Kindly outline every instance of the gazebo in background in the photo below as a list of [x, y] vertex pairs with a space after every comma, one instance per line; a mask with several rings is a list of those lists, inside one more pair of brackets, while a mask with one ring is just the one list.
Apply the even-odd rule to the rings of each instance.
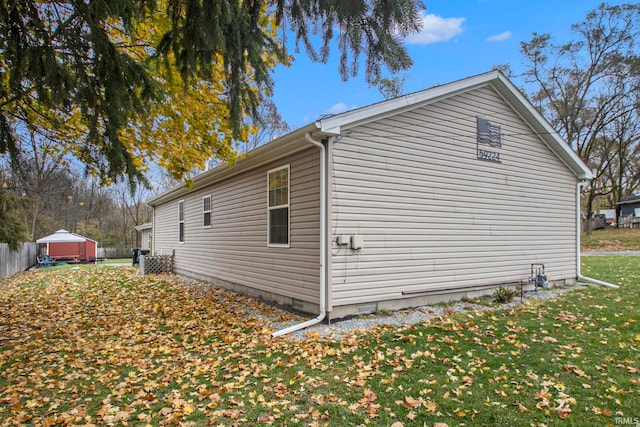
[[38, 239], [35, 243], [46, 245], [46, 254], [57, 261], [86, 262], [92, 262], [96, 260], [97, 246], [97, 242], [88, 238], [62, 229], [48, 236]]

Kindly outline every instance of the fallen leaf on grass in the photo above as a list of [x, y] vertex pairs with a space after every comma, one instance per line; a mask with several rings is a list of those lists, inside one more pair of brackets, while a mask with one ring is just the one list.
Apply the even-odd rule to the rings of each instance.
[[405, 405], [408, 409], [412, 410], [418, 407], [422, 404], [422, 401], [419, 399], [415, 399], [409, 396], [406, 396], [405, 399], [406, 405]]
[[428, 412], [435, 412], [437, 408], [437, 403], [433, 401], [430, 400], [424, 403], [424, 406]]
[[569, 372], [571, 372], [581, 377], [585, 378], [590, 379], [591, 377], [587, 375], [584, 371], [577, 366], [575, 365], [565, 365], [565, 369]]

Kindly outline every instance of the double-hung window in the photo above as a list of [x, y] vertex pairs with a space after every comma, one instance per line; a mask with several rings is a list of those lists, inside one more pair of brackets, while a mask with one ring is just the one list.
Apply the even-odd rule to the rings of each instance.
[[289, 194], [290, 183], [289, 176], [289, 165], [268, 171], [268, 245], [272, 246], [289, 247], [289, 227], [290, 223]]
[[203, 197], [203, 228], [207, 228], [211, 227], [211, 196], [209, 195]]
[[184, 213], [184, 200], [178, 202], [178, 233], [179, 237], [178, 241], [181, 243], [184, 243], [185, 232]]

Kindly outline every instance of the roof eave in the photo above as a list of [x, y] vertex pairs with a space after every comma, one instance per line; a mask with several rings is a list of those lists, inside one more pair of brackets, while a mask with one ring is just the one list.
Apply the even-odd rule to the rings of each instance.
[[488, 72], [400, 97], [318, 120], [316, 124], [321, 131], [328, 134], [339, 134], [344, 130], [360, 124], [434, 102], [480, 87], [490, 85], [503, 97], [534, 130], [545, 143], [572, 172], [580, 180], [587, 180], [592, 178], [592, 173], [586, 165], [558, 134], [544, 118], [504, 74], [497, 70]]
[[339, 134], [345, 128], [356, 126], [361, 123], [389, 115], [398, 113], [405, 109], [411, 109], [427, 103], [432, 103], [444, 98], [452, 96], [462, 91], [467, 91], [475, 87], [482, 86], [495, 79], [501, 74], [497, 71], [493, 71], [481, 74], [405, 95], [360, 108], [324, 118], [316, 122], [320, 130], [325, 133], [332, 134]]
[[288, 155], [293, 154], [310, 146], [304, 139], [304, 133], [311, 132], [317, 130], [316, 124], [312, 123], [289, 133], [259, 147], [247, 153], [239, 158], [232, 165], [222, 164], [193, 178], [192, 185], [188, 187], [184, 184], [173, 188], [150, 199], [146, 202], [149, 206], [154, 207], [160, 204], [180, 198], [196, 189], [212, 184], [239, 174], [245, 171], [279, 159]]
[[[577, 179], [582, 180], [589, 180], [593, 178], [592, 172], [585, 163], [529, 101], [512, 82], [501, 73], [498, 73], [497, 78], [501, 85], [493, 85], [496, 90], [503, 96], [508, 103], [513, 106], [520, 115], [534, 130], [545, 143], [568, 168], [573, 172]], [[518, 103], [515, 107], [513, 99]], [[509, 99], [511, 96], [513, 100]]]
[[636, 199], [628, 200], [617, 202], [616, 205], [622, 205], [635, 204], [640, 203], [640, 198]]

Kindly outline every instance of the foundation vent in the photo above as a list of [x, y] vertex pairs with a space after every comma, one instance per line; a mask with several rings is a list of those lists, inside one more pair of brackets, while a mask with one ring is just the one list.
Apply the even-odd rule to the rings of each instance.
[[378, 304], [375, 302], [371, 303], [365, 303], [357, 305], [359, 314], [368, 314], [377, 312], [378, 308]]

